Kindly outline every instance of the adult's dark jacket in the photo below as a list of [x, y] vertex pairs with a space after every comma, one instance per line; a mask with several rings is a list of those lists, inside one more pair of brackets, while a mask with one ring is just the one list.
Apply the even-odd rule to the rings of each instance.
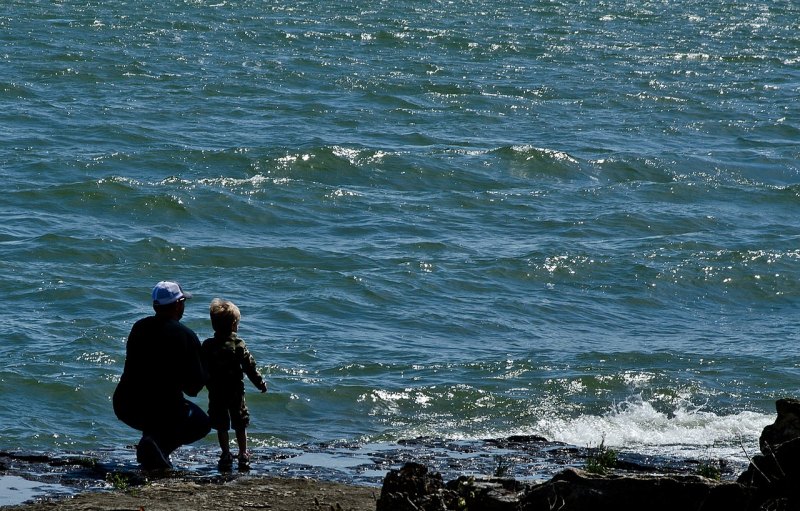
[[156, 316], [151, 316], [137, 321], [132, 328], [127, 341], [126, 358], [123, 372], [113, 397], [114, 410], [118, 418], [133, 428], [145, 431], [173, 420], [182, 420], [187, 403], [183, 395], [196, 396], [206, 383], [206, 376], [201, 357], [201, 345], [196, 333], [175, 319]]

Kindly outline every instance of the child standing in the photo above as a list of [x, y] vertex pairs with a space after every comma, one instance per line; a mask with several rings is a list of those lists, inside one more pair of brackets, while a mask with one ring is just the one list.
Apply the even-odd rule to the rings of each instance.
[[210, 316], [215, 335], [203, 341], [202, 348], [206, 366], [209, 374], [208, 389], [209, 407], [208, 411], [212, 427], [217, 430], [219, 443], [222, 453], [219, 462], [220, 469], [230, 469], [234, 461], [230, 449], [229, 428], [234, 430], [238, 447], [238, 466], [240, 470], [249, 470], [246, 429], [250, 421], [249, 411], [246, 405], [243, 377], [245, 373], [252, 383], [263, 393], [267, 391], [267, 385], [257, 369], [255, 360], [247, 348], [245, 342], [237, 336], [241, 315], [237, 306], [230, 301], [216, 298], [210, 304]]

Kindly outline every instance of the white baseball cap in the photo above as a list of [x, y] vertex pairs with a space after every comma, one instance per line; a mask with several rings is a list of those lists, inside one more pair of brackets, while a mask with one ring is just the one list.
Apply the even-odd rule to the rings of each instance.
[[190, 299], [193, 294], [183, 291], [179, 283], [170, 281], [161, 281], [153, 288], [152, 295], [154, 305], [166, 305], [171, 304], [181, 299]]

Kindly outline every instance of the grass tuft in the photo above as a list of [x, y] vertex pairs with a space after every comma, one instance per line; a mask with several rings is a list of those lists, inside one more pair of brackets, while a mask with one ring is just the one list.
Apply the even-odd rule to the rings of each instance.
[[603, 435], [600, 445], [587, 457], [585, 470], [590, 473], [602, 475], [607, 473], [611, 470], [616, 467], [618, 454], [616, 450], [608, 448], [604, 445], [605, 435]]
[[721, 479], [722, 472], [720, 467], [709, 462], [707, 463], [701, 463], [696, 470], [696, 474], [716, 481], [720, 481]]
[[116, 472], [111, 472], [106, 475], [106, 480], [116, 489], [124, 491], [130, 487], [130, 481], [127, 475]]

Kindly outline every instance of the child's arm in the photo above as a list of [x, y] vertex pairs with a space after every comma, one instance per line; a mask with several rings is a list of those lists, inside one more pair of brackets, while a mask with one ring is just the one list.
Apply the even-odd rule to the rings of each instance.
[[267, 385], [257, 368], [255, 359], [244, 344], [242, 342], [241, 366], [245, 373], [253, 384], [257, 388], [263, 393], [267, 391]]

